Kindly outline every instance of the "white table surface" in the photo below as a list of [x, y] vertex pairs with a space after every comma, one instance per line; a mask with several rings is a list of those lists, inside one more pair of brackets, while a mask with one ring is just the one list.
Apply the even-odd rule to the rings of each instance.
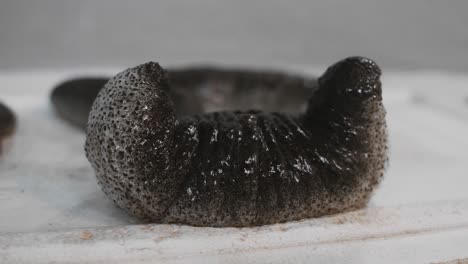
[[[0, 73], [0, 99], [14, 109], [19, 119], [18, 129], [5, 156], [0, 159], [0, 263], [233, 263], [433, 263], [468, 258], [468, 76], [433, 73], [386, 73], [383, 77], [384, 103], [388, 112], [387, 118], [390, 143], [390, 166], [380, 187], [376, 191], [367, 209], [328, 217], [256, 228], [200, 228], [172, 225], [138, 225], [138, 221], [114, 206], [100, 190], [84, 154], [83, 146], [85, 134], [57, 118], [50, 106], [48, 95], [52, 86], [66, 78], [95, 71], [74, 70], [58, 72], [18, 72]], [[113, 73], [112, 69], [97, 72]]]

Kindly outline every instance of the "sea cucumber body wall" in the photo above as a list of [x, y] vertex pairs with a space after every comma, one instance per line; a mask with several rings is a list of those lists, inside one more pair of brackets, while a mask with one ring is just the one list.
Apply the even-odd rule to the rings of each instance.
[[[120, 206], [141, 218], [160, 223], [178, 223], [205, 226], [254, 226], [308, 218], [360, 208], [366, 205], [373, 190], [383, 177], [386, 161], [386, 136], [385, 111], [382, 104], [380, 70], [373, 61], [359, 57], [352, 57], [336, 63], [316, 82], [305, 113], [272, 112], [257, 110], [221, 111], [177, 116], [164, 70], [157, 63], [148, 63], [126, 70], [110, 80], [98, 95], [90, 114], [87, 132], [86, 152], [104, 192]], [[243, 82], [239, 79], [233, 89], [240, 89]], [[298, 82], [294, 79], [295, 85], [309, 85], [309, 81]], [[258, 77], [258, 87], [262, 87], [262, 78]], [[259, 88], [252, 93], [258, 94], [265, 90]], [[204, 102], [194, 102], [202, 107]], [[288, 84], [286, 76], [282, 83]]]
[[164, 71], [157, 63], [150, 63], [122, 72], [110, 80], [99, 93], [93, 105], [88, 122], [86, 146], [86, 153], [95, 170], [98, 181], [105, 193], [117, 204], [141, 218], [156, 219], [161, 218], [169, 202], [173, 200], [175, 195], [174, 191], [180, 184], [181, 178], [176, 176], [183, 171], [174, 171], [174, 154], [173, 145], [176, 120], [172, 102], [169, 97], [167, 79]]

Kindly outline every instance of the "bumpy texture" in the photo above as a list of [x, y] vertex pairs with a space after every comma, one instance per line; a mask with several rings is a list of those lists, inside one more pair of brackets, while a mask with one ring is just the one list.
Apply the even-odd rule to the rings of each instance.
[[[169, 75], [156, 63], [147, 63], [120, 73], [109, 81], [100, 92], [93, 105], [87, 128], [86, 154], [96, 173], [98, 181], [104, 191], [116, 204], [143, 219], [160, 223], [179, 223], [203, 226], [248, 226], [268, 224], [313, 217], [360, 208], [366, 205], [373, 190], [382, 178], [386, 163], [386, 135], [385, 112], [382, 103], [380, 70], [374, 62], [366, 58], [352, 57], [339, 62], [331, 67], [317, 80], [271, 72], [232, 71], [208, 69], [171, 71]], [[222, 108], [239, 110], [221, 111]]]
[[12, 135], [15, 129], [16, 119], [12, 111], [7, 107], [1, 103], [0, 104], [0, 154], [2, 154], [3, 150], [3, 141], [7, 138]]

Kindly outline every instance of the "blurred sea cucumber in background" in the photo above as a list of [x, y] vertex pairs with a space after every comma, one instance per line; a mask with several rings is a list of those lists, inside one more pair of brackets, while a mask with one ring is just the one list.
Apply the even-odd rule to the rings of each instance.
[[3, 154], [4, 142], [6, 140], [14, 133], [16, 123], [16, 119], [14, 114], [11, 109], [10, 109], [5, 105], [0, 102], [0, 155]]

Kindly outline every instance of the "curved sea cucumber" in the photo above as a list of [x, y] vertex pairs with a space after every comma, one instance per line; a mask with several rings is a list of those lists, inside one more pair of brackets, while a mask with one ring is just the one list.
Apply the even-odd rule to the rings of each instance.
[[[156, 63], [151, 62], [126, 70], [111, 78], [97, 96], [89, 116], [85, 149], [102, 189], [116, 204], [143, 219], [159, 223], [178, 223], [202, 226], [248, 226], [268, 224], [313, 217], [356, 209], [366, 205], [373, 190], [382, 178], [387, 160], [386, 149], [387, 134], [380, 79], [381, 71], [373, 61], [360, 57], [351, 57], [334, 64], [317, 80], [304, 77], [268, 72], [234, 72], [221, 70], [180, 71], [166, 72]], [[229, 110], [222, 110], [224, 103]]]

